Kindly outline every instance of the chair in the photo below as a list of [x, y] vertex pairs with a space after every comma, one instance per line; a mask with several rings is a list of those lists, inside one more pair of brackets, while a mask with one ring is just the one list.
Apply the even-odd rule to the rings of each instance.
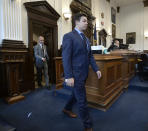
[[140, 79], [141, 81], [146, 80], [148, 80], [148, 54], [144, 53], [145, 54], [141, 54], [141, 59], [142, 61], [138, 63], [138, 68]]

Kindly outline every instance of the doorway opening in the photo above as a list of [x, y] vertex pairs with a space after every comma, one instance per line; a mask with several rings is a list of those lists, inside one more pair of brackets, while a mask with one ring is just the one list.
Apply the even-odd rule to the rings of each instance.
[[36, 71], [34, 61], [34, 46], [37, 44], [39, 35], [43, 35], [45, 40], [45, 43], [47, 47], [47, 51], [49, 58], [48, 64], [48, 68], [49, 82], [51, 83], [55, 83], [56, 78], [55, 69], [54, 56], [55, 58], [58, 54], [58, 31], [57, 22], [60, 16], [55, 10], [55, 9], [51, 7], [47, 1], [37, 1], [35, 2], [30, 2], [24, 3], [25, 6], [27, 10], [28, 18], [28, 39], [29, 37], [28, 44], [28, 53], [25, 64], [25, 70], [24, 72], [26, 77], [24, 84], [25, 82], [24, 88], [26, 92], [26, 90], [35, 89], [36, 79]]

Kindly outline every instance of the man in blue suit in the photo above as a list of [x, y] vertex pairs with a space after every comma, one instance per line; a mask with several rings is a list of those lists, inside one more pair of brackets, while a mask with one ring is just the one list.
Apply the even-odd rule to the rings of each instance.
[[98, 79], [101, 77], [101, 72], [100, 72], [98, 67], [91, 52], [91, 48], [89, 39], [84, 35], [84, 30], [86, 30], [88, 25], [87, 18], [85, 14], [84, 14], [79, 13], [74, 16], [75, 28], [73, 31], [64, 35], [62, 45], [62, 53], [64, 72], [65, 82], [67, 86], [69, 86], [73, 87], [72, 95], [71, 96], [63, 110], [64, 113], [71, 117], [77, 117], [77, 115], [76, 114], [72, 112], [72, 108], [73, 104], [77, 101], [78, 104], [79, 114], [84, 126], [84, 130], [87, 131], [92, 131], [92, 121], [89, 115], [87, 104], [86, 95], [85, 84], [88, 74], [89, 68], [89, 64], [90, 64], [95, 72], [96, 72]]

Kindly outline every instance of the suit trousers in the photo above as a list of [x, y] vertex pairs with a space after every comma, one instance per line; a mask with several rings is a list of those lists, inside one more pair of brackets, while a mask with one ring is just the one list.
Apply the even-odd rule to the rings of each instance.
[[85, 83], [86, 81], [75, 80], [74, 86], [72, 92], [72, 93], [65, 107], [66, 110], [70, 110], [71, 111], [74, 104], [77, 102], [79, 111], [79, 115], [83, 123], [85, 129], [86, 128], [91, 128], [92, 126], [92, 120], [89, 115], [87, 104], [86, 94]]
[[47, 62], [44, 62], [44, 66], [42, 67], [37, 67], [37, 77], [38, 85], [41, 85], [42, 77], [42, 70], [44, 73], [44, 75], [46, 86], [49, 86], [49, 81], [48, 70], [48, 66]]

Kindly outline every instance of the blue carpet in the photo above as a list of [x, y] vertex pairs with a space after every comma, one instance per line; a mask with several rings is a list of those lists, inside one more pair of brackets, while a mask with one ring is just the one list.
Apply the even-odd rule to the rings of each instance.
[[[12, 105], [8, 105], [3, 102], [3, 100], [0, 100], [0, 117], [6, 121], [14, 127], [16, 127], [17, 131], [82, 131], [82, 124], [80, 118], [73, 119], [66, 116], [61, 112], [70, 94], [70, 90], [64, 88], [63, 90], [56, 91], [56, 96], [54, 90], [50, 91], [46, 89], [39, 89], [26, 95], [26, 99], [17, 103]], [[89, 108], [92, 117], [94, 122], [94, 131], [148, 131], [148, 82], [140, 82], [136, 76], [135, 78], [131, 80], [130, 85], [128, 91], [125, 91], [113, 105], [112, 105], [110, 109], [105, 112], [100, 111], [92, 108]], [[78, 113], [76, 106], [74, 106], [74, 112]], [[139, 86], [138, 84], [139, 81]]]

